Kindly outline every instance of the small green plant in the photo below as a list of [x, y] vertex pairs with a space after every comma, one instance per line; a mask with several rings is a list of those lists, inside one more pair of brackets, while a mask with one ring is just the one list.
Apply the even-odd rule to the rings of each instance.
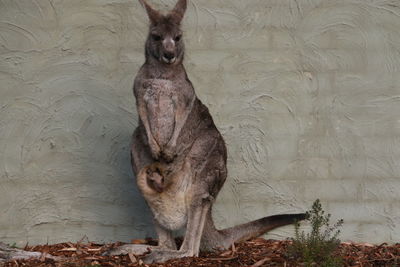
[[18, 248], [15, 242], [14, 243], [9, 245], [10, 248]]
[[291, 239], [292, 243], [288, 248], [288, 257], [293, 258], [299, 261], [302, 261], [306, 267], [314, 266], [329, 267], [337, 267], [343, 265], [341, 259], [333, 254], [340, 244], [340, 240], [338, 238], [340, 232], [339, 228], [343, 225], [343, 219], [339, 220], [332, 226], [330, 224], [331, 213], [326, 215], [322, 207], [319, 198], [313, 204], [311, 210], [307, 212], [307, 219], [310, 223], [312, 228], [310, 233], [305, 233], [304, 231], [300, 231], [300, 222], [295, 223], [295, 237]]

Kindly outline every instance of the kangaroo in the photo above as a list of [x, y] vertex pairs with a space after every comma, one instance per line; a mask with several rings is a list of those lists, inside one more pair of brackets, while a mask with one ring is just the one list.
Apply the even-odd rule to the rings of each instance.
[[[150, 250], [151, 252], [143, 257], [145, 263], [162, 262], [174, 258], [193, 256], [198, 256], [200, 250], [227, 249], [234, 243], [257, 237], [274, 228], [307, 218], [304, 213], [269, 216], [248, 223], [222, 230], [217, 230], [212, 219], [212, 206], [227, 177], [227, 152], [224, 140], [214, 123], [208, 109], [198, 98], [183, 66], [184, 52], [181, 24], [187, 5], [187, 0], [179, 0], [171, 11], [166, 14], [162, 14], [154, 9], [144, 0], [139, 0], [146, 10], [150, 23], [149, 32], [145, 47], [145, 62], [138, 72], [134, 82], [134, 92], [139, 118], [139, 124], [133, 134], [131, 149], [131, 161], [133, 170], [136, 176], [137, 185], [154, 215], [154, 222], [159, 242], [157, 247], [133, 244], [125, 245], [108, 252], [109, 256], [129, 253], [142, 254]], [[173, 232], [180, 229], [186, 229], [182, 245], [178, 250], [174, 241]]]

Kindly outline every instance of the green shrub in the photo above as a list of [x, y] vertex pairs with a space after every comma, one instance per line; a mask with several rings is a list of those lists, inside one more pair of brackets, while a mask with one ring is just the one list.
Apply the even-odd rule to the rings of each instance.
[[334, 253], [340, 244], [338, 237], [340, 233], [339, 229], [343, 223], [343, 219], [339, 220], [331, 227], [330, 222], [331, 213], [326, 215], [318, 198], [313, 204], [311, 210], [307, 212], [307, 219], [310, 223], [312, 228], [310, 233], [300, 232], [300, 222], [295, 223], [295, 237], [291, 239], [292, 243], [288, 248], [288, 257], [293, 258], [304, 263], [305, 266], [337, 267], [343, 265], [340, 258], [334, 255]]

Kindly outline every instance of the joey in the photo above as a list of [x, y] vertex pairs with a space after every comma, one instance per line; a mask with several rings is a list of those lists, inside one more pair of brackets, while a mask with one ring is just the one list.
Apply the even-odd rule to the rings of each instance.
[[137, 175], [136, 181], [139, 186], [139, 189], [143, 191], [143, 195], [151, 194], [158, 195], [166, 191], [170, 192], [169, 187], [173, 186], [177, 187], [178, 184], [182, 182], [184, 174], [188, 169], [188, 165], [184, 165], [184, 169], [177, 171], [173, 172], [172, 170], [168, 169], [169, 165], [164, 163], [159, 162], [155, 162], [142, 168]]
[[159, 163], [155, 163], [145, 168], [146, 183], [149, 188], [157, 192], [158, 193], [162, 193], [164, 190], [166, 186], [166, 178], [165, 180], [166, 173], [165, 173], [163, 168], [161, 167]]
[[[151, 253], [144, 256], [145, 263], [162, 262], [176, 257], [198, 256], [200, 250], [211, 250], [219, 248], [227, 248], [234, 243], [257, 237], [274, 228], [292, 223], [305, 218], [305, 213], [268, 216], [248, 223], [221, 230], [215, 228], [212, 218], [212, 206], [227, 177], [227, 153], [224, 140], [214, 123], [208, 109], [197, 97], [183, 65], [184, 47], [181, 24], [187, 5], [187, 0], [179, 0], [171, 11], [163, 15], [154, 9], [144, 0], [139, 0], [146, 9], [150, 22], [149, 32], [145, 47], [145, 62], [140, 69], [135, 79], [133, 88], [139, 117], [139, 124], [132, 137], [131, 154], [131, 161], [137, 184], [153, 214], [155, 227], [159, 241], [159, 246], [150, 248]], [[143, 254], [149, 247], [141, 245], [126, 245], [108, 252], [112, 255], [131, 253]], [[181, 246], [177, 251], [173, 237], [173, 231], [185, 229], [184, 239]]]

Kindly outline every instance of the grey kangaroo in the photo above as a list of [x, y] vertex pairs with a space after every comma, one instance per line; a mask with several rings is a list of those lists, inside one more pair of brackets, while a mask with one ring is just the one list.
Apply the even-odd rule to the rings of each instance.
[[[217, 230], [212, 219], [212, 206], [227, 177], [227, 170], [226, 166], [227, 152], [223, 138], [214, 123], [208, 109], [197, 97], [183, 65], [184, 47], [180, 25], [187, 7], [187, 0], [178, 0], [173, 10], [164, 15], [155, 10], [144, 0], [139, 0], [146, 9], [150, 22], [149, 34], [145, 46], [145, 62], [134, 80], [134, 92], [139, 118], [139, 124], [133, 135], [131, 151], [132, 166], [137, 180], [137, 185], [153, 213], [155, 226], [159, 242], [157, 247], [131, 244], [122, 246], [107, 253], [113, 255], [132, 253], [142, 254], [149, 250], [152, 251], [143, 258], [146, 263], [161, 262], [174, 258], [193, 256], [198, 256], [200, 250], [226, 249], [234, 243], [257, 237], [274, 228], [305, 219], [306, 215], [302, 213], [270, 216], [237, 226], [222, 230]], [[186, 229], [182, 246], [177, 249], [172, 232], [184, 228]]]

